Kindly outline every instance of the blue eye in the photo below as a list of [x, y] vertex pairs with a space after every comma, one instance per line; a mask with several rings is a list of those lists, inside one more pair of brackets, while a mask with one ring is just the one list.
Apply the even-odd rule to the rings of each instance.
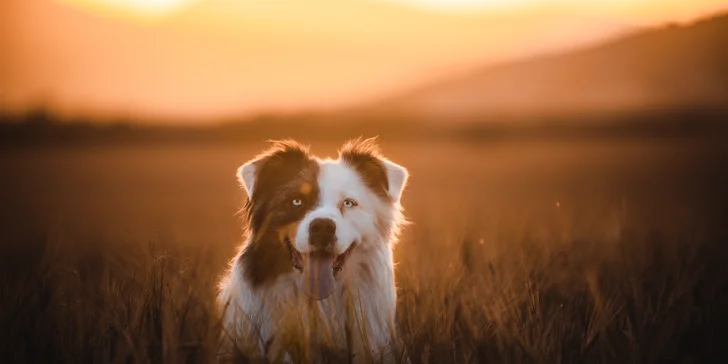
[[348, 198], [344, 200], [343, 205], [343, 206], [347, 208], [351, 208], [356, 206], [358, 205], [357, 202], [352, 199], [348, 199]]

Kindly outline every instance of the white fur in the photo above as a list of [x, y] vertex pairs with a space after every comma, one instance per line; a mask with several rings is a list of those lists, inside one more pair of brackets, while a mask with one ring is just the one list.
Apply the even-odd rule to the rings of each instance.
[[[366, 362], [381, 355], [387, 361], [394, 361], [396, 292], [394, 276], [392, 248], [403, 220], [399, 201], [407, 179], [407, 170], [393, 163], [385, 160], [389, 181], [391, 202], [382, 200], [366, 186], [357, 172], [339, 160], [319, 160], [319, 204], [304, 217], [297, 230], [294, 240], [295, 248], [303, 253], [309, 252], [308, 229], [310, 221], [318, 217], [328, 217], [336, 223], [335, 253], [340, 254], [348, 249], [354, 242], [358, 244], [352, 251], [341, 273], [336, 276], [337, 288], [333, 295], [323, 301], [313, 301], [300, 291], [296, 283], [298, 272], [282, 275], [272, 284], [254, 290], [243, 277], [243, 267], [239, 266], [237, 256], [232, 260], [230, 268], [220, 284], [218, 303], [223, 311], [223, 324], [230, 339], [245, 352], [256, 352], [270, 360], [281, 357], [291, 359], [285, 352], [284, 344], [277, 341], [286, 331], [299, 330], [311, 340], [325, 340], [341, 349], [347, 348], [347, 321], [349, 325], [349, 343], [353, 343], [354, 362]], [[242, 166], [237, 173], [250, 197], [255, 185], [255, 166], [253, 161]], [[346, 198], [354, 199], [359, 205], [352, 208], [341, 207]], [[364, 274], [362, 264], [369, 265], [368, 274]], [[264, 346], [273, 339], [266, 354]], [[309, 330], [315, 324], [318, 330]]]

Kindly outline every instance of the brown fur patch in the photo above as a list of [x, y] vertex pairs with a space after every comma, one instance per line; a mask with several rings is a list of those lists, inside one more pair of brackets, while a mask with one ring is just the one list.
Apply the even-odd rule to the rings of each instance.
[[[249, 222], [250, 239], [239, 258], [243, 267], [245, 267], [244, 275], [254, 287], [273, 281], [280, 275], [291, 272], [293, 269], [289, 252], [282, 239], [290, 230], [290, 226], [298, 223], [315, 204], [318, 197], [318, 187], [317, 182], [319, 167], [317, 162], [311, 157], [306, 148], [293, 141], [273, 142], [270, 149], [256, 158], [255, 166], [256, 181], [252, 196], [245, 205]], [[300, 199], [302, 203], [299, 207], [292, 204], [293, 199]]]
[[380, 150], [374, 138], [365, 139], [357, 138], [346, 143], [340, 151], [340, 156], [343, 161], [355, 169], [360, 175], [366, 185], [378, 196], [386, 201], [391, 201], [389, 194], [389, 185], [386, 167], [380, 157]]

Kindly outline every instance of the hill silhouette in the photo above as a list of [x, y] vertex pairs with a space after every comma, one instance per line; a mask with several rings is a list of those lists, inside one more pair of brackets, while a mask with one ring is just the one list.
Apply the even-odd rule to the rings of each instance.
[[534, 116], [613, 113], [675, 109], [725, 109], [728, 104], [728, 13], [684, 25], [671, 24], [657, 29], [642, 30], [587, 48], [565, 53], [545, 55], [506, 64], [486, 67], [454, 79], [447, 80], [406, 93], [380, 103], [374, 108], [385, 112], [448, 120], [481, 119], [489, 116], [526, 118]]

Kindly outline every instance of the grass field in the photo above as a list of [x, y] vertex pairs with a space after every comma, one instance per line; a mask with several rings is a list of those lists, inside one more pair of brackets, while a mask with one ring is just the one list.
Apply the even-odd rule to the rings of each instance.
[[[382, 139], [384, 154], [410, 169], [411, 179], [402, 201], [411, 224], [394, 251], [399, 292], [398, 325], [413, 363], [477, 362], [506, 363], [694, 363], [716, 360], [728, 354], [728, 254], [724, 245], [728, 242], [728, 148], [725, 143], [667, 139], [446, 141], [399, 142]], [[237, 213], [245, 198], [234, 177], [235, 169], [266, 145], [258, 142], [242, 145], [227, 143], [110, 145], [87, 147], [15, 147], [2, 150], [0, 166], [4, 171], [0, 191], [0, 250], [0, 356], [3, 362], [134, 362], [213, 362], [220, 328], [213, 306], [215, 283], [241, 239], [242, 217]], [[314, 153], [333, 156], [338, 145], [310, 140]]]

